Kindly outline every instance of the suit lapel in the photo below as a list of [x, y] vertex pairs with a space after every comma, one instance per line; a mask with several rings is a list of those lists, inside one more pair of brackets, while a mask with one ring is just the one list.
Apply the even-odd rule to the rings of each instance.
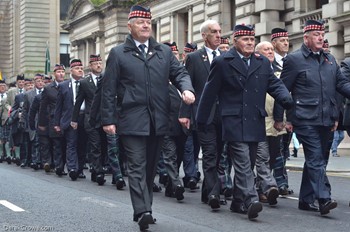
[[199, 56], [200, 54], [200, 58], [202, 61], [202, 63], [209, 74], [210, 68], [210, 64], [208, 56], [204, 47], [200, 50]]
[[248, 70], [248, 79], [249, 77], [249, 76], [257, 70], [261, 65], [262, 64], [261, 59], [262, 59], [259, 54], [253, 53], [251, 56], [249, 69]]
[[244, 76], [247, 77], [247, 71], [245, 67], [245, 65], [240, 57], [237, 52], [233, 49], [229, 50], [231, 51], [225, 53], [224, 56], [228, 58], [232, 58], [232, 59], [229, 63], [232, 67]]

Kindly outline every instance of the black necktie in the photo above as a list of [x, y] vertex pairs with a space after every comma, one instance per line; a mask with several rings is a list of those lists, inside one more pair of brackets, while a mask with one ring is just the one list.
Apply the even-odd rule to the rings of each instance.
[[212, 50], [213, 60], [215, 58], [217, 54], [215, 50], [213, 52]]
[[145, 51], [146, 45], [144, 44], [140, 44], [139, 47], [143, 56], [144, 56], [145, 59], [147, 55]]
[[76, 84], [75, 88], [76, 92], [76, 96], [78, 96], [79, 90], [80, 81], [76, 80], [75, 83]]
[[40, 90], [42, 89], [38, 90], [38, 94], [41, 94], [42, 90]]
[[24, 91], [21, 89], [19, 89], [19, 93], [22, 93]]
[[247, 69], [249, 68], [249, 62], [248, 64], [249, 58], [243, 57], [242, 59], [245, 64]]
[[1, 94], [1, 101], [3, 99], [4, 95], [5, 94]]

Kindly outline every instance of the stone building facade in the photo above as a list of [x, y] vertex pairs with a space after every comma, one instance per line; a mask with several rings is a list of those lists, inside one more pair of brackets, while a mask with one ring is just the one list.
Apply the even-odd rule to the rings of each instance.
[[[107, 0], [101, 5], [97, 6], [88, 0], [76, 0], [68, 1], [70, 5], [65, 21], [60, 21], [60, 4], [64, 0], [0, 0], [0, 70], [8, 77], [14, 76], [20, 73], [32, 74], [44, 71], [46, 45], [48, 41], [51, 58], [51, 65], [60, 62], [60, 48], [62, 51], [62, 43], [60, 47], [60, 36], [66, 32], [68, 42], [65, 44], [69, 58], [80, 58], [87, 67], [89, 55], [93, 53], [99, 54], [106, 59], [111, 48], [123, 42], [128, 32], [127, 26], [127, 19], [130, 7], [137, 0]], [[350, 55], [350, 0], [186, 0], [139, 0], [140, 4], [151, 7], [154, 37], [161, 42], [176, 42], [181, 52], [186, 42], [196, 42], [200, 47], [203, 43], [199, 30], [201, 23], [208, 19], [214, 19], [218, 21], [222, 28], [223, 35], [230, 36], [234, 25], [242, 23], [255, 25], [257, 42], [270, 39], [270, 30], [275, 27], [285, 27], [289, 30], [291, 50], [298, 49], [302, 42], [302, 28], [305, 21], [309, 19], [324, 19], [326, 23], [326, 37], [329, 41], [332, 53], [339, 61]]]
[[47, 44], [50, 52], [51, 63], [59, 61], [60, 31], [59, 6], [60, 0], [54, 0], [46, 1], [40, 0], [0, 0], [0, 69], [3, 75], [7, 77], [7, 82], [12, 81], [17, 74], [24, 73], [28, 78], [39, 72], [44, 72], [45, 66], [45, 57]]
[[[176, 42], [181, 52], [185, 42], [196, 42], [200, 47], [203, 43], [199, 30], [201, 23], [208, 19], [214, 19], [219, 21], [224, 35], [231, 36], [233, 25], [242, 23], [249, 24], [254, 24], [257, 38], [257, 42], [264, 40], [270, 40], [270, 33], [272, 28], [277, 27], [287, 28], [290, 35], [291, 51], [299, 48], [302, 42], [302, 28], [305, 21], [309, 19], [324, 19], [326, 23], [326, 37], [329, 41], [332, 53], [339, 61], [350, 54], [350, 1], [342, 0], [186, 0], [142, 0], [140, 4], [151, 7], [154, 37], [161, 42]], [[64, 27], [69, 33], [71, 44], [71, 56], [81, 58], [86, 62], [89, 53], [100, 53], [106, 58], [110, 49], [123, 41], [127, 32], [127, 17], [130, 6], [130, 1], [108, 1], [99, 7], [92, 7], [88, 0], [77, 0], [74, 4]]]

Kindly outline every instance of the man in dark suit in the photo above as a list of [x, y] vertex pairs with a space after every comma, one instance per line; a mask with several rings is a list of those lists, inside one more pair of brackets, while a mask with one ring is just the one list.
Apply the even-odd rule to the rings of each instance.
[[41, 93], [44, 86], [43, 77], [43, 75], [38, 73], [34, 77], [34, 87], [32, 90], [24, 92], [23, 114], [24, 119], [25, 117], [26, 123], [26, 129], [29, 135], [29, 137], [24, 137], [27, 141], [26, 140], [28, 150], [30, 149], [32, 160], [31, 166], [34, 170], [38, 170], [40, 168], [41, 164], [41, 160], [39, 148], [39, 144], [38, 137], [35, 130], [32, 130], [29, 125], [29, 112], [35, 96]]
[[[205, 44], [203, 48], [187, 55], [185, 66], [189, 73], [196, 93], [197, 98], [192, 107], [186, 106], [183, 107], [191, 110], [184, 110], [182, 107], [179, 120], [185, 127], [189, 127], [190, 118], [193, 125], [194, 133], [193, 140], [197, 137], [201, 147], [203, 156], [202, 161], [204, 177], [202, 188], [202, 192], [201, 201], [210, 205], [211, 209], [216, 209], [220, 208], [220, 194], [221, 186], [218, 174], [218, 167], [220, 159], [220, 156], [223, 150], [223, 143], [221, 137], [221, 121], [216, 103], [212, 108], [211, 116], [208, 120], [209, 127], [207, 131], [200, 131], [196, 130], [196, 122], [194, 117], [196, 114], [200, 98], [210, 70], [210, 63], [217, 57], [221, 55], [221, 51], [218, 48], [221, 42], [221, 28], [218, 22], [214, 20], [208, 20], [201, 24], [200, 30]], [[189, 181], [196, 181], [196, 179], [192, 179]], [[198, 149], [194, 148], [194, 150], [200, 151]], [[199, 154], [193, 154], [196, 156]]]
[[83, 157], [78, 157], [77, 144], [78, 135], [77, 130], [74, 129], [71, 124], [73, 111], [74, 106], [76, 97], [79, 91], [80, 80], [84, 75], [83, 67], [82, 63], [80, 59], [73, 59], [70, 63], [70, 78], [63, 82], [58, 85], [58, 92], [54, 116], [54, 128], [56, 132], [62, 132], [66, 143], [66, 160], [67, 168], [69, 173], [69, 177], [74, 181], [79, 177], [83, 178], [83, 166], [78, 164], [78, 158], [83, 159]]
[[[286, 161], [290, 156], [289, 146], [291, 141], [292, 136], [292, 132], [286, 130], [285, 129], [286, 133], [282, 135], [281, 144], [281, 148], [282, 152], [280, 156], [276, 157], [274, 160], [270, 160], [271, 168], [273, 170], [273, 174], [276, 180], [279, 190], [279, 195], [285, 195], [293, 193], [293, 189], [289, 189], [288, 179], [288, 175], [286, 169]], [[289, 40], [288, 33], [285, 29], [279, 28], [274, 28], [271, 32], [271, 42], [275, 50], [274, 54], [275, 58], [272, 64], [276, 77], [280, 77], [283, 67], [283, 61], [287, 54], [289, 50]], [[293, 156], [297, 154], [295, 153]]]
[[[290, 92], [293, 97], [295, 104], [291, 110], [287, 112], [287, 126], [293, 129], [298, 139], [303, 145], [305, 160], [299, 198], [299, 202], [298, 207], [300, 210], [319, 211], [321, 215], [327, 214], [333, 209], [337, 207], [337, 202], [331, 198], [331, 187], [326, 174], [326, 159], [325, 154], [329, 154], [329, 148], [328, 144], [330, 135], [337, 127], [337, 123], [339, 116], [338, 105], [336, 99], [337, 91], [349, 99], [350, 93], [350, 82], [342, 73], [333, 56], [329, 53], [324, 53], [323, 48], [325, 29], [324, 22], [315, 20], [306, 20], [304, 27], [303, 43], [301, 48], [291, 53], [284, 59], [283, 70], [281, 75], [281, 79]], [[278, 130], [283, 128], [283, 112], [279, 110], [279, 114], [276, 120], [275, 126]], [[319, 207], [313, 204], [317, 199]]]
[[[65, 145], [63, 140], [63, 136], [61, 132], [56, 132], [54, 129], [54, 119], [55, 107], [57, 98], [58, 90], [58, 84], [64, 81], [65, 71], [65, 66], [61, 64], [56, 64], [53, 71], [54, 81], [48, 85], [44, 87], [42, 94], [39, 111], [38, 118], [38, 129], [43, 133], [48, 134], [46, 144], [51, 144], [52, 148], [53, 158], [53, 163], [55, 167], [55, 171], [58, 176], [61, 176], [67, 174], [64, 172], [65, 156]], [[42, 151], [44, 155], [45, 156], [44, 161], [47, 157], [45, 155], [49, 153], [48, 146], [44, 146]], [[44, 167], [45, 171], [49, 169], [50, 163], [44, 163]]]
[[188, 104], [192, 103], [195, 99], [189, 77], [185, 69], [174, 56], [168, 46], [157, 42], [152, 37], [151, 11], [141, 6], [133, 6], [129, 14], [128, 28], [130, 32], [124, 43], [115, 47], [110, 51], [102, 84], [101, 111], [102, 124], [105, 132], [109, 134], [115, 134], [117, 130], [122, 140], [128, 159], [128, 174], [130, 194], [134, 211], [134, 220], [137, 221], [141, 230], [149, 229], [149, 224], [153, 224], [154, 220], [152, 216], [153, 183], [156, 172], [156, 165], [158, 161], [164, 136], [168, 132], [169, 95], [169, 80], [181, 91], [183, 100]]
[[[72, 125], [73, 129], [79, 129], [77, 128], [84, 126], [88, 137], [88, 143], [87, 147], [89, 148], [88, 155], [89, 160], [92, 166], [91, 173], [91, 180], [96, 181], [99, 185], [103, 185], [105, 183], [103, 167], [103, 162], [101, 152], [101, 138], [99, 132], [96, 128], [91, 126], [89, 122], [90, 116], [90, 111], [93, 100], [97, 87], [97, 81], [103, 69], [103, 64], [100, 55], [90, 55], [90, 63], [89, 65], [91, 73], [88, 74], [85, 78], [80, 81], [79, 93], [78, 93], [74, 107], [71, 125]], [[82, 115], [81, 106], [85, 102], [85, 108]], [[83, 125], [80, 126], [81, 122], [83, 121]]]
[[215, 58], [211, 66], [210, 73], [198, 106], [196, 118], [198, 126], [198, 130], [205, 131], [210, 128], [208, 121], [212, 110], [212, 106], [219, 100], [219, 107], [222, 120], [222, 139], [228, 143], [228, 152], [232, 159], [235, 173], [234, 179], [233, 198], [230, 209], [234, 212], [243, 213], [247, 213], [249, 220], [258, 217], [258, 213], [262, 210], [262, 204], [258, 201], [258, 197], [255, 185], [253, 169], [257, 150], [258, 142], [264, 141], [266, 137], [265, 122], [266, 111], [265, 110], [265, 104], [266, 92], [272, 96], [279, 102], [286, 107], [292, 105], [292, 99], [282, 82], [274, 76], [270, 63], [267, 58], [254, 53], [255, 35], [252, 25], [236, 25], [234, 29], [234, 47], [221, 56]]

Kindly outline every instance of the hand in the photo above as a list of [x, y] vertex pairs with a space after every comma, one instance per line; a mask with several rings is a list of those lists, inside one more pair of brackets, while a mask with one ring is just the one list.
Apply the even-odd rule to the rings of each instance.
[[70, 124], [73, 129], [76, 130], [78, 126], [78, 123], [76, 122], [71, 122]]
[[42, 126], [38, 126], [38, 129], [41, 131], [46, 131], [46, 127]]
[[57, 132], [61, 132], [61, 130], [60, 126], [54, 126], [54, 130]]
[[338, 126], [338, 121], [335, 121], [335, 123], [333, 127], [331, 129], [332, 132], [336, 131]]
[[188, 129], [190, 128], [190, 119], [188, 118], [180, 118], [178, 119], [180, 124], [184, 127]]
[[195, 101], [195, 97], [193, 93], [191, 91], [187, 90], [185, 90], [182, 94], [182, 99], [185, 103], [185, 104], [189, 105], [193, 103]]
[[104, 132], [111, 135], [116, 134], [116, 127], [113, 123], [112, 125], [109, 125], [103, 126], [103, 130], [106, 131]]
[[290, 122], [286, 122], [285, 127], [288, 132], [293, 132], [293, 126]]
[[284, 123], [282, 122], [275, 122], [274, 124], [274, 128], [278, 131], [282, 131], [284, 128]]

